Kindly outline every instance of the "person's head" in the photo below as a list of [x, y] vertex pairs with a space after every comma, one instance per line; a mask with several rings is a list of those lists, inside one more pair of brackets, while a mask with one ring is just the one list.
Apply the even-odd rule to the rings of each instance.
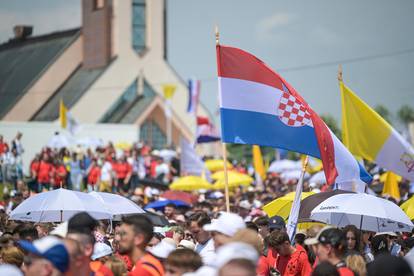
[[316, 266], [312, 273], [312, 276], [340, 276], [340, 275], [337, 269], [334, 265], [327, 261], [322, 261]]
[[273, 248], [277, 251], [279, 255], [283, 256], [287, 256], [291, 255], [292, 251], [292, 246], [291, 246], [288, 234], [284, 231], [272, 231], [270, 235], [268, 240], [269, 244], [269, 246]]
[[203, 244], [211, 238], [209, 237], [211, 237], [209, 232], [204, 230], [203, 226], [211, 223], [211, 219], [210, 218], [207, 214], [202, 212], [198, 212], [190, 216], [188, 222], [189, 220], [189, 228], [193, 237], [195, 241], [200, 243]]
[[0, 257], [1, 258], [0, 262], [2, 263], [15, 265], [15, 266], [20, 268], [22, 266], [24, 258], [24, 253], [17, 247], [13, 246], [1, 250]]
[[342, 231], [334, 227], [326, 226], [321, 230], [315, 238], [310, 238], [304, 241], [306, 245], [316, 245], [316, 248], [315, 252], [318, 257], [320, 261], [330, 261], [331, 263], [336, 262], [341, 258], [345, 249], [346, 245], [345, 237]]
[[238, 215], [233, 213], [222, 212], [218, 218], [214, 220], [209, 224], [203, 225], [203, 229], [210, 232], [213, 239], [214, 243], [216, 249], [225, 244], [229, 242], [236, 232], [241, 229], [245, 229], [245, 223], [242, 218]]
[[359, 274], [357, 275], [366, 275], [367, 271], [366, 268], [366, 264], [364, 258], [360, 255], [353, 254], [355, 255], [350, 255], [346, 257], [345, 261], [348, 268], [357, 273]]
[[35, 225], [36, 231], [37, 229], [38, 237], [40, 238], [44, 237], [48, 235], [51, 229], [51, 225], [46, 223], [39, 223]]
[[147, 246], [147, 248], [150, 248], [155, 246], [161, 242], [161, 240], [165, 237], [160, 233], [154, 232], [154, 233], [150, 241]]
[[138, 249], [139, 250], [144, 251], [153, 236], [153, 227], [150, 220], [146, 217], [142, 215], [134, 215], [123, 218], [122, 223], [120, 227], [120, 231], [119, 236], [120, 236], [119, 245], [119, 252], [122, 254], [129, 254]]
[[171, 218], [175, 215], [176, 209], [176, 205], [173, 203], [169, 203], [165, 206], [164, 211], [164, 213], [167, 218]]
[[231, 240], [233, 242], [243, 242], [250, 245], [256, 249], [258, 253], [258, 254], [262, 254], [263, 248], [263, 240], [258, 234], [256, 231], [249, 229], [241, 229], [235, 233]]
[[360, 251], [360, 240], [361, 242], [360, 231], [353, 225], [347, 225], [343, 230], [343, 231], [345, 235], [347, 247], [347, 250], [351, 250]]
[[70, 275], [78, 275], [82, 272], [81, 268], [83, 267], [83, 263], [86, 261], [83, 252], [82, 248], [81, 243], [74, 239], [69, 238], [65, 238], [63, 241], [68, 252], [70, 258], [70, 262], [67, 274]]
[[23, 134], [21, 132], [17, 132], [16, 137], [17, 140], [20, 140], [22, 138]]
[[233, 259], [231, 260], [223, 266], [221, 267], [218, 273], [219, 276], [255, 276], [256, 274], [256, 268], [255, 264], [251, 261], [246, 259], [242, 259], [241, 258], [237, 259]]
[[375, 257], [374, 261], [370, 263], [370, 264], [367, 268], [368, 276], [378, 276], [399, 275], [413, 275], [413, 272], [410, 266], [404, 258], [393, 256], [389, 254], [383, 254]]
[[105, 263], [106, 268], [107, 267], [113, 272], [114, 276], [123, 276], [127, 275], [127, 267], [123, 260], [115, 256], [109, 256]]
[[39, 238], [38, 233], [34, 225], [25, 223], [18, 226], [15, 230], [15, 234], [19, 235], [18, 236], [17, 239], [24, 240], [31, 242]]
[[284, 219], [280, 216], [276, 216], [278, 215], [271, 217], [268, 222], [268, 227], [270, 232], [277, 230], [278, 231], [285, 231], [286, 229], [286, 225]]
[[94, 244], [94, 251], [92, 256], [91, 257], [92, 260], [95, 261], [97, 260], [103, 263], [105, 263], [109, 256], [111, 256], [113, 252], [111, 247], [107, 244], [105, 243], [99, 242]]
[[261, 216], [263, 217], [259, 217], [253, 221], [257, 225], [259, 234], [261, 235], [263, 239], [265, 238], [269, 235], [270, 231], [269, 230], [269, 218], [266, 216]]
[[388, 242], [386, 235], [377, 235], [371, 238], [371, 250], [374, 256], [389, 253]]
[[167, 258], [165, 263], [166, 271], [166, 276], [180, 276], [187, 272], [191, 272], [195, 271], [202, 266], [202, 262], [201, 258], [198, 253], [190, 249], [184, 248], [175, 250], [169, 254]]
[[69, 254], [63, 242], [56, 237], [48, 236], [31, 243], [27, 241], [19, 241], [19, 246], [29, 254], [24, 259], [24, 264], [23, 269], [26, 276], [55, 275], [62, 275], [68, 270], [70, 261], [69, 258]]

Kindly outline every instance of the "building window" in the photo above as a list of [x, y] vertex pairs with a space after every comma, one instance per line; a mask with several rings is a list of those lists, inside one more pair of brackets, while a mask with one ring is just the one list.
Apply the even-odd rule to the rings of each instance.
[[165, 134], [163, 133], [161, 129], [155, 121], [151, 120], [147, 120], [141, 125], [140, 130], [140, 141], [142, 141], [151, 146], [152, 148], [157, 149], [161, 149], [165, 147], [167, 142]]
[[133, 0], [132, 3], [132, 45], [134, 49], [138, 53], [145, 49], [146, 39], [146, 0]]
[[93, 7], [93, 11], [94, 10], [102, 9], [104, 6], [104, 4], [105, 0], [94, 0], [93, 3], [94, 3]]

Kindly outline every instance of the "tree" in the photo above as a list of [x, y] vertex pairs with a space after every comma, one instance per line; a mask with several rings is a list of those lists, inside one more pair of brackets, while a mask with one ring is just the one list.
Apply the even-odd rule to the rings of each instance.
[[414, 123], [414, 109], [411, 107], [407, 105], [403, 105], [399, 110], [397, 113], [399, 120], [407, 126], [411, 123]]
[[381, 105], [378, 105], [374, 108], [377, 113], [386, 121], [391, 124], [391, 122], [390, 118], [391, 114], [387, 108], [385, 106]]
[[325, 123], [338, 138], [339, 139], [341, 140], [342, 139], [340, 127], [339, 129], [337, 122], [333, 116], [329, 114], [324, 114], [320, 116]]

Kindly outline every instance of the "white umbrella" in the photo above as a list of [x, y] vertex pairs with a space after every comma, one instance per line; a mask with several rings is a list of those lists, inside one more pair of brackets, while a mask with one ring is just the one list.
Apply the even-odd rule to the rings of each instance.
[[62, 134], [57, 132], [51, 137], [47, 144], [48, 147], [54, 149], [52, 148], [60, 149], [65, 147], [69, 147], [71, 144], [69, 138]]
[[66, 221], [75, 214], [83, 211], [87, 212], [96, 219], [111, 219], [112, 215], [107, 211], [105, 205], [94, 197], [86, 193], [73, 191], [61, 188], [53, 191], [40, 193], [25, 200], [10, 213], [10, 219], [15, 220], [38, 222], [53, 222]]
[[324, 171], [319, 171], [321, 172], [318, 172], [313, 175], [312, 176], [309, 180], [310, 183], [314, 183], [319, 184], [321, 185], [326, 183], [326, 179]]
[[358, 193], [354, 194], [341, 194], [330, 197], [321, 203], [312, 210], [310, 218], [314, 220], [323, 222], [341, 227], [351, 224], [360, 229], [377, 232], [385, 232], [389, 231], [396, 232], [410, 232], [414, 226], [408, 217], [399, 206], [390, 201], [377, 197], [363, 193]]
[[[298, 180], [300, 180], [299, 179], [301, 175], [301, 170], [292, 170], [288, 171], [282, 172], [280, 176], [283, 181]], [[307, 179], [309, 176], [309, 174], [305, 172], [304, 179]]]
[[287, 160], [277, 160], [271, 163], [271, 164], [268, 170], [269, 172], [280, 173], [285, 171], [296, 170], [301, 170], [302, 166], [301, 161], [295, 161], [289, 160], [285, 159]]
[[108, 193], [102, 192], [91, 192], [88, 194], [97, 199], [105, 205], [107, 211], [113, 216], [130, 214], [145, 213], [143, 209], [136, 204], [130, 200], [122, 196], [115, 194]]

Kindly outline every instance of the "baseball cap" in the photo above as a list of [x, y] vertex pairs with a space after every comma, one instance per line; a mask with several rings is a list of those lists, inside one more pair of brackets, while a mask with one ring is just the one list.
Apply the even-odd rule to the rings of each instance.
[[394, 237], [395, 237], [399, 236], [395, 233], [393, 232], [377, 232], [374, 236], [386, 235]]
[[176, 245], [174, 240], [170, 238], [164, 238], [161, 242], [156, 245], [148, 250], [151, 254], [159, 258], [166, 259], [170, 253], [176, 249]]
[[252, 208], [252, 204], [251, 204], [246, 200], [244, 200], [239, 203], [239, 207], [244, 209], [249, 210]]
[[269, 229], [273, 230], [275, 229], [280, 230], [286, 228], [286, 225], [284, 219], [280, 216], [279, 216], [276, 215], [270, 218], [269, 217], [268, 225]]
[[321, 230], [316, 237], [306, 239], [305, 242], [306, 245], [312, 245], [320, 243], [323, 244], [329, 244], [335, 247], [337, 247], [341, 242], [345, 242], [345, 236], [343, 232], [341, 230], [331, 226], [325, 226], [325, 227], [321, 229]]
[[48, 260], [60, 271], [63, 273], [68, 269], [69, 265], [69, 254], [62, 241], [56, 237], [48, 236], [43, 238], [36, 240], [32, 243], [24, 240], [19, 241], [18, 243], [22, 249]]
[[246, 226], [244, 220], [238, 215], [233, 213], [223, 212], [222, 212], [218, 218], [214, 220], [209, 224], [204, 225], [203, 228], [206, 231], [215, 231], [223, 234], [229, 236], [233, 236], [238, 230], [246, 228]]
[[193, 242], [186, 240], [182, 239], [184, 240], [181, 240], [177, 247], [178, 248], [187, 248], [193, 250], [195, 249], [195, 244]]
[[256, 249], [251, 245], [241, 242], [231, 242], [222, 246], [217, 250], [217, 254], [215, 266], [219, 268], [223, 266], [230, 261], [234, 259], [238, 259], [240, 258], [249, 260], [256, 264], [259, 259], [259, 255]]
[[105, 243], [97, 242], [99, 243], [95, 243], [94, 248], [93, 255], [91, 256], [92, 260], [95, 260], [105, 256], [111, 255], [113, 252], [111, 247]]

